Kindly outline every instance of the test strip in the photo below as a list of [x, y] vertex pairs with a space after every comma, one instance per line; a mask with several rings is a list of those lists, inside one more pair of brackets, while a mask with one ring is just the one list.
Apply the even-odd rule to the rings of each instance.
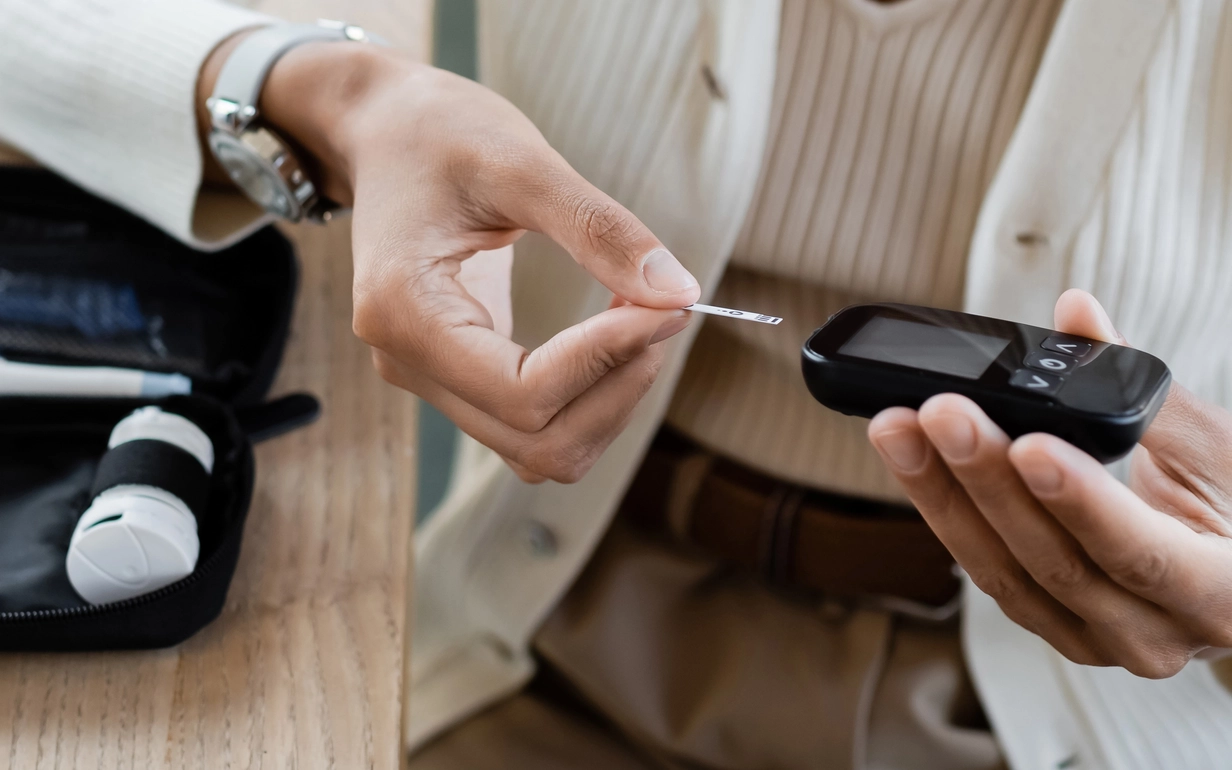
[[779, 317], [727, 308], [697, 303], [686, 307], [684, 309], [707, 314], [736, 318], [773, 325], [778, 325], [783, 319]]

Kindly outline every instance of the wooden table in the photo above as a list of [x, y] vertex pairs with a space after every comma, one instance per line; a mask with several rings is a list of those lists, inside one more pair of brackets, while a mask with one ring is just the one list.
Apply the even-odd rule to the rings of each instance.
[[[397, 768], [400, 763], [404, 665], [415, 461], [415, 398], [382, 382], [373, 372], [367, 347], [352, 336], [349, 222], [344, 219], [324, 228], [301, 226], [286, 228], [299, 248], [304, 270], [291, 339], [274, 393], [305, 390], [319, 395], [325, 408], [319, 423], [258, 447], [256, 489], [238, 569], [221, 618], [175, 650], [129, 653], [0, 655], [0, 767], [16, 770], [190, 768]], [[298, 1], [247, 3], [289, 18], [346, 17], [427, 57], [431, 12], [429, 0]]]

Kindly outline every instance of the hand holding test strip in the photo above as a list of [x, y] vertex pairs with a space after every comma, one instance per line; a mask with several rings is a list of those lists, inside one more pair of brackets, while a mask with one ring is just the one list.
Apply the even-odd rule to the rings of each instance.
[[783, 318], [768, 315], [716, 306], [695, 303], [682, 309], [708, 314], [746, 320], [772, 325], [779, 325]]

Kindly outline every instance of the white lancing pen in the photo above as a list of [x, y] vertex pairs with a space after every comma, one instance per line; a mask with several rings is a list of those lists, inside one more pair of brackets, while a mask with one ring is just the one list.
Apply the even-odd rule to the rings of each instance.
[[46, 365], [11, 361], [0, 357], [0, 395], [11, 396], [156, 397], [191, 393], [191, 379], [182, 374], [153, 372], [112, 367], [89, 367]]

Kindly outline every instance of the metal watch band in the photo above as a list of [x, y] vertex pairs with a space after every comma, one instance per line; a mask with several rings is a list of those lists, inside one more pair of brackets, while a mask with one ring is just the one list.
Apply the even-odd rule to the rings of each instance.
[[213, 93], [207, 105], [210, 109], [212, 125], [217, 129], [239, 133], [256, 117], [259, 97], [267, 75], [279, 58], [293, 48], [303, 43], [315, 41], [366, 41], [370, 40], [362, 28], [337, 22], [323, 21], [319, 24], [280, 24], [259, 29], [244, 39], [228, 57], [217, 79]]

